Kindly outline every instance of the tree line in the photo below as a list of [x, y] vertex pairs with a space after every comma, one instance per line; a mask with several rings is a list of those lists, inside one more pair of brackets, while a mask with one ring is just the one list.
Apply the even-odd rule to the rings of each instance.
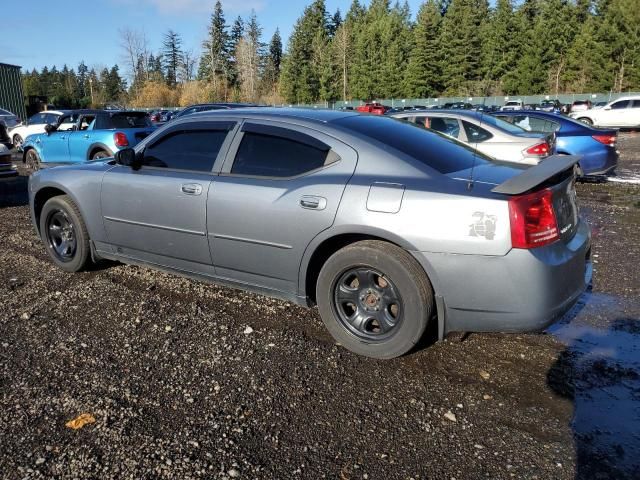
[[366, 7], [358, 0], [353, 1], [343, 20], [339, 11], [332, 15], [327, 12], [324, 0], [315, 0], [303, 13], [294, 28], [283, 63], [280, 90], [287, 102], [305, 103], [336, 100], [390, 98], [422, 98], [442, 96], [481, 96], [552, 93], [617, 92], [640, 88], [640, 9], [637, 0], [524, 0], [517, 4], [512, 0], [497, 0], [492, 7], [488, 0], [425, 0], [413, 20], [407, 3], [373, 0]]
[[82, 62], [76, 69], [48, 67], [23, 74], [26, 95], [49, 96], [50, 102], [62, 107], [98, 106], [111, 103], [141, 107], [184, 105], [209, 101], [242, 101], [272, 103], [310, 103], [357, 99], [513, 95], [552, 93], [616, 92], [640, 89], [640, 9], [634, 0], [502, 0], [490, 5], [489, 0], [425, 0], [414, 17], [407, 3], [373, 0], [366, 4], [353, 0], [346, 14], [328, 11], [324, 0], [313, 0], [295, 24], [285, 54], [278, 29], [267, 44], [262, 41], [262, 28], [254, 11], [247, 19], [239, 16], [227, 24], [220, 0], [215, 3], [209, 22], [207, 35], [198, 54], [184, 48], [180, 34], [172, 30], [165, 32], [160, 50], [153, 52], [143, 31], [128, 28], [120, 30], [122, 56], [120, 66], [89, 68]]

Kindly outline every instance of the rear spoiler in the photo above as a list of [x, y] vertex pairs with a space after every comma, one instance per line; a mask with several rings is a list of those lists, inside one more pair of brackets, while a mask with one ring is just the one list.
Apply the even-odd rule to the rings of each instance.
[[527, 169], [522, 173], [513, 177], [492, 189], [492, 192], [510, 195], [516, 195], [524, 193], [543, 183], [558, 174], [573, 167], [582, 159], [582, 156], [552, 155], [543, 160], [537, 165]]

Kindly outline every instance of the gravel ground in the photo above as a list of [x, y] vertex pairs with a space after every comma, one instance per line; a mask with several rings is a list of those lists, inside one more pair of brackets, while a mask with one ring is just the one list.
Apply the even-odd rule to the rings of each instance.
[[[356, 356], [333, 344], [315, 310], [132, 266], [105, 264], [83, 274], [70, 275], [53, 268], [31, 226], [26, 201], [26, 177], [0, 182], [0, 478], [206, 478], [473, 479], [478, 478], [559, 479], [638, 478], [640, 474], [640, 282], [639, 261], [640, 187], [632, 182], [640, 172], [640, 135], [628, 134], [621, 136], [621, 181], [577, 187], [583, 212], [593, 226], [595, 271], [593, 292], [586, 294], [575, 309], [545, 334], [519, 335], [484, 334], [456, 335], [399, 359], [382, 362]], [[96, 420], [75, 431], [64, 424], [85, 412]]]

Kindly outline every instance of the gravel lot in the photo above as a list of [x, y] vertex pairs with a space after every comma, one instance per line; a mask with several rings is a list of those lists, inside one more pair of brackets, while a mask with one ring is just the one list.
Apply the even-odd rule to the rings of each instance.
[[[517, 335], [486, 334], [458, 335], [394, 361], [377, 361], [352, 355], [334, 344], [314, 312], [290, 304], [132, 266], [105, 264], [83, 274], [70, 275], [53, 268], [31, 226], [26, 201], [26, 176], [0, 182], [0, 478], [187, 478], [492, 479], [619, 479], [640, 477], [640, 228], [640, 134], [622, 134], [620, 182], [578, 185], [582, 211], [593, 227], [595, 272], [593, 289], [566, 318], [550, 328], [547, 334]], [[64, 424], [86, 412], [96, 421], [75, 431]]]

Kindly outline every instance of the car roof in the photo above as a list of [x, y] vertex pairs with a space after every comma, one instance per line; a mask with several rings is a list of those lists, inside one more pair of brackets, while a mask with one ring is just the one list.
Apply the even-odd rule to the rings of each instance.
[[243, 117], [250, 116], [254, 118], [297, 119], [309, 120], [324, 123], [350, 116], [356, 116], [361, 114], [351, 111], [342, 111], [323, 109], [313, 109], [281, 107], [260, 107], [258, 108], [248, 107], [246, 108], [197, 112], [184, 117], [192, 119], [197, 118], [205, 118], [209, 117], [214, 118], [220, 116], [232, 116]]

